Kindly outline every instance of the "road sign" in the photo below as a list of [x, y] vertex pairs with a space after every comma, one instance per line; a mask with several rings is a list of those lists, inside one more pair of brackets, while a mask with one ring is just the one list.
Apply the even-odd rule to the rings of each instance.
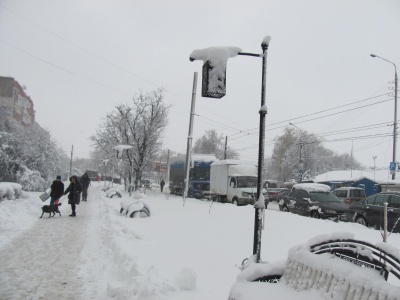
[[396, 165], [396, 162], [390, 162], [390, 171], [396, 171], [397, 168], [396, 167], [397, 163]]

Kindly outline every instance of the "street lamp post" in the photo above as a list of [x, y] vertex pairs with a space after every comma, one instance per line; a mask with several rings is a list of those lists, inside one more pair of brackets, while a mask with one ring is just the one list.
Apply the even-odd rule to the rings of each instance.
[[[271, 38], [270, 36], [265, 36], [261, 44], [263, 52], [262, 54], [257, 54], [244, 52], [240, 52], [240, 48], [231, 49], [235, 54], [245, 56], [250, 56], [262, 58], [262, 78], [261, 101], [261, 106], [259, 110], [260, 119], [259, 120], [259, 141], [258, 164], [257, 191], [257, 200], [254, 206], [255, 208], [254, 235], [253, 248], [253, 253], [254, 261], [258, 263], [260, 260], [261, 245], [262, 225], [262, 218], [265, 207], [265, 200], [263, 196], [262, 177], [264, 162], [265, 125], [265, 116], [267, 113], [267, 109], [265, 101], [266, 87], [267, 52]], [[202, 93], [203, 97], [222, 98], [225, 94], [225, 74], [217, 80], [219, 80], [217, 85], [218, 89], [212, 88], [211, 92], [207, 92], [209, 88], [207, 84], [203, 86], [203, 91]], [[213, 67], [210, 66], [210, 62], [203, 58], [207, 56], [193, 54], [195, 51], [191, 55], [190, 60], [193, 61], [197, 59], [201, 59], [205, 60], [203, 68], [203, 83], [208, 83], [209, 79], [208, 73], [204, 71], [205, 70], [212, 71]], [[236, 56], [231, 53], [226, 57], [226, 61], [230, 57]]]
[[374, 156], [372, 157], [374, 161], [374, 182], [375, 180], [375, 174], [376, 166], [375, 161], [377, 157], [378, 156]]
[[289, 125], [296, 127], [300, 132], [300, 138], [299, 146], [300, 144], [299, 151], [299, 167], [300, 177], [300, 181], [302, 181], [303, 173], [302, 153], [302, 136], [303, 132], [302, 131], [298, 126], [294, 124], [289, 122]]
[[132, 149], [132, 153], [131, 170], [131, 180], [129, 190], [129, 197], [131, 197], [133, 184], [133, 173], [134, 169], [133, 162], [133, 149], [134, 147], [130, 145], [119, 145], [114, 147], [114, 148], [117, 152], [117, 159], [120, 158], [122, 158], [123, 151], [128, 149]]
[[[393, 156], [392, 160], [395, 164], [396, 162], [396, 156], [397, 130], [397, 92], [398, 84], [397, 69], [396, 64], [386, 59], [374, 54], [370, 54], [370, 56], [375, 58], [379, 58], [393, 65], [395, 69], [395, 87], [394, 116], [394, 122], [393, 127], [394, 125], [393, 132]], [[396, 176], [396, 170], [394, 170], [392, 174], [392, 180], [394, 180]]]

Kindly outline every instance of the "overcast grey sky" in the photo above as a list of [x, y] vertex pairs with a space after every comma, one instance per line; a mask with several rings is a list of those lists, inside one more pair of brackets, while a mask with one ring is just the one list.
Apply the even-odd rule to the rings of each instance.
[[[134, 93], [151, 91], [159, 87], [166, 87], [166, 100], [171, 106], [168, 129], [164, 141], [164, 147], [183, 153], [186, 149], [193, 76], [194, 71], [201, 73], [202, 62], [189, 62], [189, 55], [193, 50], [214, 46], [237, 46], [248, 52], [261, 53], [261, 41], [267, 34], [272, 37], [268, 53], [267, 81], [266, 156], [272, 156], [273, 140], [290, 121], [305, 131], [321, 135], [326, 141], [325, 146], [339, 153], [350, 152], [353, 139], [354, 157], [367, 166], [372, 166], [374, 155], [378, 167], [388, 166], [392, 156], [392, 137], [394, 110], [393, 96], [387, 95], [394, 86], [394, 66], [377, 58], [371, 58], [369, 53], [374, 53], [400, 65], [400, 0], [368, 0], [309, 1], [283, 0], [246, 1], [210, 0], [197, 1], [75, 0], [0, 0], [0, 76], [12, 76], [22, 85], [27, 85], [27, 92], [34, 102], [37, 122], [49, 131], [68, 154], [73, 143], [77, 157], [89, 157], [89, 136], [93, 135], [102, 118], [118, 104], [129, 102]], [[257, 133], [234, 139], [241, 136], [237, 132], [258, 128], [261, 87], [261, 59], [241, 56], [229, 60], [227, 70], [227, 95], [221, 99], [201, 98], [201, 84], [198, 82], [194, 140], [202, 136], [207, 129], [215, 129], [220, 133], [230, 136], [229, 145], [239, 151], [242, 159], [257, 159]], [[372, 134], [374, 138], [358, 138]], [[374, 129], [367, 126], [381, 124]], [[377, 137], [381, 133], [389, 136]]]

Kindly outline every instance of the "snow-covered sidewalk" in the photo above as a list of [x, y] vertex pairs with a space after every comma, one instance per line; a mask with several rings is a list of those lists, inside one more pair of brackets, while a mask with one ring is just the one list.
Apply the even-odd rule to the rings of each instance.
[[[17, 237], [0, 250], [1, 267], [0, 278], [0, 299], [83, 299], [96, 298], [100, 271], [101, 271], [101, 249], [98, 244], [99, 240], [97, 236], [102, 210], [97, 209], [99, 202], [95, 200], [96, 196], [95, 188], [90, 188], [88, 202], [82, 202], [77, 208], [77, 218], [68, 217], [71, 210], [66, 197], [61, 198], [62, 205], [60, 209], [62, 217], [57, 216], [48, 219], [48, 214], [44, 214], [42, 219], [38, 219], [35, 225]], [[85, 275], [80, 267], [85, 264]], [[42, 213], [38, 211], [38, 217]]]

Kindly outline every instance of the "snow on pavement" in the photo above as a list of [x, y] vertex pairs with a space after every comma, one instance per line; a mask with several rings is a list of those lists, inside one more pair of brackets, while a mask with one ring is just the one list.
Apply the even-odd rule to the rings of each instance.
[[[88, 202], [82, 202], [77, 208], [77, 218], [68, 217], [70, 210], [66, 197], [62, 198], [61, 217], [48, 218], [47, 213], [40, 219], [42, 202], [38, 198], [38, 193], [29, 193], [32, 199], [10, 200], [0, 202], [0, 299], [80, 299], [184, 300], [225, 299], [239, 272], [236, 265], [251, 254], [253, 242], [254, 210], [251, 206], [236, 207], [232, 205], [187, 199], [184, 207], [181, 197], [164, 195], [157, 191], [147, 191], [144, 200], [152, 210], [150, 218], [129, 218], [120, 213], [120, 203], [130, 197], [122, 190], [123, 198], [107, 198], [105, 193], [101, 191], [102, 184], [93, 183], [89, 190]], [[268, 207], [262, 239], [262, 258], [266, 261], [285, 260], [290, 248], [317, 235], [335, 232], [353, 232], [356, 238], [373, 243], [381, 241], [380, 231], [366, 228], [358, 224], [334, 222], [309, 218], [278, 211], [277, 203], [273, 202]], [[400, 233], [389, 236], [389, 243], [400, 249]]]
[[81, 203], [77, 208], [78, 218], [67, 217], [71, 210], [66, 197], [61, 198], [62, 205], [60, 209], [62, 217], [57, 216], [49, 218], [46, 212], [42, 219], [38, 218], [41, 214], [41, 209], [35, 212], [38, 220], [32, 227], [15, 238], [0, 251], [1, 270], [0, 277], [0, 299], [83, 299], [96, 298], [96, 272], [100, 265], [93, 269], [93, 263], [87, 266], [89, 271], [83, 277], [80, 273], [80, 268], [82, 264], [87, 262], [89, 257], [94, 262], [99, 260], [96, 238], [88, 236], [94, 232], [88, 227], [97, 227], [100, 211], [93, 210], [95, 196], [92, 192], [87, 202]]

